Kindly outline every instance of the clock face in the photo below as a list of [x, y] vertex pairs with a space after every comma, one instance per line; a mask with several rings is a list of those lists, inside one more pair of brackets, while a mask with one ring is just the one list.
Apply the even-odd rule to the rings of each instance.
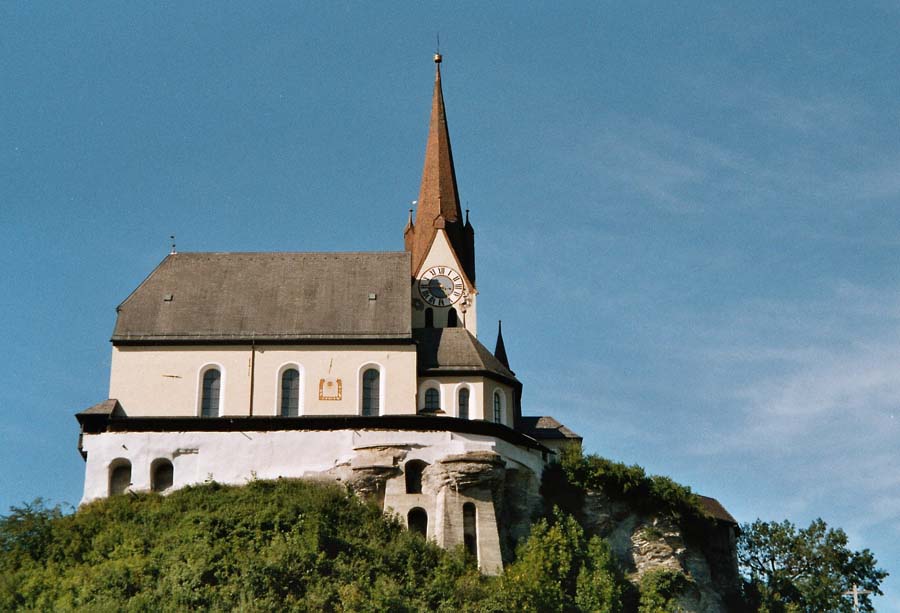
[[452, 268], [441, 266], [436, 266], [425, 270], [418, 282], [419, 293], [429, 305], [441, 307], [450, 306], [454, 304], [462, 297], [464, 288], [462, 276]]

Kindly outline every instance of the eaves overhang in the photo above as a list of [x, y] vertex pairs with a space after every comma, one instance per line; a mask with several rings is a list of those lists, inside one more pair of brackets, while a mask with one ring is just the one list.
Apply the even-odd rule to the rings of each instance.
[[451, 432], [495, 437], [511, 444], [545, 453], [551, 451], [534, 438], [504, 425], [488, 421], [463, 419], [448, 416], [408, 415], [363, 416], [349, 415], [282, 417], [278, 416], [244, 416], [205, 418], [197, 417], [123, 417], [82, 412], [76, 415], [81, 427], [82, 434], [100, 434], [106, 432], [249, 432], [361, 430]]

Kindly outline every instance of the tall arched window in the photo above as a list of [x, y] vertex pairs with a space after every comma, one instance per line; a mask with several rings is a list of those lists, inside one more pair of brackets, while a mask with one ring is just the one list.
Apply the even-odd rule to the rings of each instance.
[[458, 316], [457, 312], [455, 308], [451, 307], [448, 312], [448, 317], [447, 328], [453, 328], [458, 326]]
[[155, 492], [162, 492], [172, 487], [174, 479], [174, 471], [172, 463], [166, 459], [158, 459], [153, 462], [151, 469], [151, 490]]
[[495, 390], [493, 397], [493, 421], [496, 423], [503, 423], [502, 417], [503, 409], [502, 399], [501, 392]]
[[378, 370], [374, 368], [370, 368], [363, 373], [362, 382], [363, 389], [362, 394], [362, 416], [375, 416], [379, 415], [380, 409], [380, 374]]
[[467, 387], [462, 387], [458, 393], [458, 417], [462, 419], [469, 419], [469, 402], [470, 392]]
[[425, 313], [425, 328], [434, 328], [434, 311], [430, 308], [426, 308]]
[[406, 489], [406, 493], [411, 494], [418, 494], [422, 493], [422, 478], [424, 470], [428, 465], [420, 460], [412, 460], [407, 462], [404, 466]]
[[299, 371], [295, 368], [288, 368], [282, 373], [281, 382], [281, 395], [280, 412], [281, 416], [290, 417], [299, 416], [299, 410], [300, 378]]
[[424, 408], [425, 411], [436, 411], [440, 410], [440, 393], [438, 389], [434, 388], [429, 388], [425, 391]]
[[109, 495], [115, 495], [124, 494], [127, 489], [131, 484], [131, 464], [128, 460], [120, 459], [113, 462], [110, 467], [109, 484]]
[[202, 384], [201, 409], [201, 417], [215, 417], [219, 416], [220, 402], [221, 374], [217, 368], [211, 368], [204, 373]]
[[427, 513], [423, 508], [417, 507], [410, 510], [407, 517], [409, 531], [421, 534], [423, 537], [427, 536], [427, 528], [428, 522]]
[[463, 505], [463, 525], [464, 545], [467, 553], [477, 558], [477, 527], [476, 508], [473, 503], [468, 502]]

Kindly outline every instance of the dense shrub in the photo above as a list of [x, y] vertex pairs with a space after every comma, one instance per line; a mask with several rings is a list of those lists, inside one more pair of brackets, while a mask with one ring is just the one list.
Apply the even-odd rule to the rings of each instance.
[[340, 488], [297, 481], [253, 482], [244, 487], [224, 487], [215, 484], [186, 488], [165, 497], [153, 494], [115, 497], [88, 505], [74, 514], [63, 516], [60, 509], [31, 505], [16, 509], [0, 521], [0, 610], [182, 611], [186, 610], [301, 611], [410, 611], [465, 610], [462, 599], [482, 600], [485, 581], [463, 552], [446, 552], [403, 529], [399, 523], [385, 518], [377, 507], [363, 503]]
[[640, 582], [640, 594], [639, 613], [676, 613], [682, 610], [677, 603], [677, 597], [691, 587], [691, 581], [682, 573], [670, 570], [656, 570], [645, 573]]
[[[617, 567], [607, 543], [598, 537], [588, 538], [576, 518], [558, 509], [533, 525], [531, 535], [518, 546], [516, 559], [499, 578], [483, 577], [463, 549], [447, 552], [404, 528], [398, 520], [385, 517], [376, 506], [364, 503], [338, 486], [290, 480], [252, 482], [243, 487], [228, 487], [213, 483], [179, 490], [165, 497], [150, 493], [115, 497], [91, 503], [72, 515], [38, 502], [13, 509], [0, 520], [0, 610], [5, 611], [328, 611], [380, 612], [431, 611], [461, 613], [575, 612], [634, 613], [638, 608], [638, 593]], [[641, 588], [641, 611], [664, 611], [670, 596], [661, 580]]]
[[623, 609], [623, 596], [629, 587], [615, 566], [608, 545], [596, 536], [588, 541], [581, 527], [574, 518], [557, 511], [550, 520], [542, 519], [532, 527], [531, 536], [517, 549], [517, 560], [506, 568], [496, 592], [497, 610], [543, 613], [586, 611], [602, 611], [608, 613], [620, 613]]
[[694, 533], [702, 534], [712, 521], [703, 509], [697, 496], [691, 492], [690, 488], [679, 484], [665, 476], [647, 475], [642, 467], [615, 462], [595, 455], [584, 455], [580, 447], [573, 444], [563, 450], [559, 464], [548, 469], [543, 480], [542, 491], [548, 504], [554, 504], [571, 514], [579, 516], [586, 491], [600, 491], [613, 499], [627, 502], [635, 512], [650, 515], [665, 515], [677, 520], [688, 537]]

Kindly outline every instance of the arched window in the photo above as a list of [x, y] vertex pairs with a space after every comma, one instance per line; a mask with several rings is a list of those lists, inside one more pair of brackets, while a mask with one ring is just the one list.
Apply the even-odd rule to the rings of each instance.
[[462, 387], [458, 393], [458, 417], [462, 419], [469, 419], [469, 402], [470, 392], [467, 387]]
[[476, 513], [476, 508], [473, 503], [468, 502], [463, 505], [463, 527], [464, 545], [467, 553], [477, 558], [477, 536]]
[[406, 493], [411, 494], [418, 494], [422, 493], [422, 478], [423, 472], [427, 465], [425, 462], [418, 460], [411, 460], [404, 465], [404, 469], [406, 486]]
[[447, 327], [449, 328], [453, 328], [458, 326], [458, 316], [457, 312], [455, 308], [451, 307], [448, 312], [448, 316]]
[[128, 460], [120, 459], [115, 461], [110, 465], [109, 486], [109, 495], [117, 495], [124, 494], [131, 483], [131, 464]]
[[166, 459], [158, 459], [153, 462], [151, 469], [151, 489], [155, 492], [162, 492], [172, 487], [174, 479], [174, 471], [172, 463]]
[[428, 520], [426, 511], [419, 507], [417, 507], [410, 510], [407, 517], [409, 531], [420, 534], [425, 538], [427, 535], [427, 530]]
[[503, 423], [502, 416], [503, 412], [503, 408], [502, 395], [500, 391], [495, 391], [493, 397], [493, 421], [496, 423]]
[[281, 380], [281, 393], [280, 412], [281, 416], [292, 417], [299, 415], [300, 375], [296, 368], [288, 368], [282, 373]]
[[425, 313], [425, 328], [434, 328], [434, 311], [430, 308], [426, 308]]
[[440, 393], [438, 389], [434, 388], [429, 388], [425, 391], [424, 408], [425, 411], [436, 411], [440, 410]]
[[221, 374], [219, 370], [215, 368], [211, 368], [203, 374], [201, 404], [201, 417], [215, 417], [219, 416], [220, 402]]
[[362, 416], [375, 416], [379, 415], [380, 409], [380, 374], [378, 370], [374, 368], [369, 368], [363, 373], [362, 382], [363, 391], [362, 392]]

